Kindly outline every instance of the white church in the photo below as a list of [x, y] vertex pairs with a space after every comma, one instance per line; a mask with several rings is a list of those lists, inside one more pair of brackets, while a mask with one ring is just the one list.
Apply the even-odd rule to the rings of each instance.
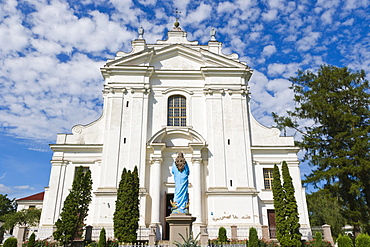
[[256, 121], [251, 114], [248, 82], [254, 72], [244, 62], [240, 62], [236, 54], [226, 55], [222, 54], [222, 43], [217, 41], [213, 29], [208, 43], [202, 46], [196, 41], [188, 41], [186, 32], [176, 25], [168, 34], [167, 40], [159, 40], [154, 44], [147, 44], [140, 28], [138, 39], [132, 41], [132, 51], [128, 53], [120, 51], [100, 69], [105, 81], [103, 93], [104, 103], [102, 117], [87, 125], [77, 125], [72, 128], [72, 134], [58, 134], [56, 143], [51, 145], [53, 153], [49, 186], [45, 188], [42, 214], [39, 227], [39, 234], [50, 235], [63, 207], [63, 203], [71, 188], [76, 168], [82, 166], [91, 170], [93, 183], [92, 200], [86, 224], [98, 228], [112, 229], [117, 189], [123, 168], [131, 170], [138, 166], [140, 181], [140, 229], [154, 229], [157, 240], [168, 240], [168, 226], [164, 218], [170, 214], [170, 204], [175, 188], [171, 167], [178, 151], [183, 152], [190, 169], [189, 183], [190, 213], [196, 219], [192, 226], [195, 233], [207, 228], [210, 238], [214, 238], [218, 228], [224, 226], [231, 235], [231, 228], [246, 229], [250, 227], [270, 229], [270, 237], [274, 237], [275, 218], [271, 186], [273, 165], [287, 161], [293, 180], [298, 207], [301, 229], [310, 228], [304, 189], [301, 185], [299, 161], [297, 155], [299, 148], [294, 145], [293, 137], [282, 137], [278, 129], [265, 127]]

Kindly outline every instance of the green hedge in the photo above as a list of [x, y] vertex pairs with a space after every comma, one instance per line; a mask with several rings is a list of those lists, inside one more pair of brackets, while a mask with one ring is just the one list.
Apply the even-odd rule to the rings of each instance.
[[370, 245], [370, 236], [367, 234], [360, 234], [356, 237], [355, 241], [356, 247], [369, 247]]
[[346, 235], [339, 234], [338, 238], [337, 239], [337, 243], [338, 247], [353, 247], [353, 243], [351, 238], [348, 235], [344, 234]]
[[3, 245], [3, 247], [17, 247], [17, 239], [15, 238], [11, 237], [7, 239], [6, 239]]

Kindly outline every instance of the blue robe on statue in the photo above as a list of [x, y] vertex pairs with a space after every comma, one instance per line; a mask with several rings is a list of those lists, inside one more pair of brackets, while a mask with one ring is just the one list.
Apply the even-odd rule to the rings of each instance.
[[187, 210], [186, 206], [188, 202], [188, 177], [190, 173], [189, 168], [187, 162], [186, 162], [183, 170], [181, 173], [177, 168], [175, 161], [172, 166], [172, 174], [174, 174], [175, 186], [174, 202], [178, 203], [177, 204], [177, 208], [172, 209], [172, 213], [188, 213], [188, 208]]

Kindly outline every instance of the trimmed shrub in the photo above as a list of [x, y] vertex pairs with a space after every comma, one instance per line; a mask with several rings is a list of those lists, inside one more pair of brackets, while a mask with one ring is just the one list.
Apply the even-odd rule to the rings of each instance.
[[257, 232], [258, 231], [254, 228], [252, 226], [249, 230], [249, 238], [248, 247], [258, 247], [259, 245], [258, 237]]
[[340, 247], [353, 247], [353, 243], [351, 238], [347, 235], [342, 235], [340, 234], [337, 239], [337, 246]]
[[366, 247], [370, 246], [370, 236], [367, 234], [360, 234], [356, 237], [355, 241], [356, 247]]
[[314, 245], [312, 246], [317, 247], [322, 247], [323, 243], [322, 235], [321, 232], [316, 232], [315, 235], [314, 241]]
[[32, 233], [29, 239], [27, 246], [30, 247], [35, 247], [36, 246], [35, 241], [35, 235], [36, 234]]
[[6, 239], [3, 245], [3, 247], [17, 247], [17, 239], [15, 238], [11, 237], [7, 239]]
[[105, 228], [102, 228], [102, 231], [101, 229], [99, 238], [98, 247], [106, 247], [107, 243], [106, 245], [106, 233]]
[[222, 243], [226, 243], [227, 241], [227, 236], [226, 229], [224, 227], [220, 227], [218, 233], [218, 241]]

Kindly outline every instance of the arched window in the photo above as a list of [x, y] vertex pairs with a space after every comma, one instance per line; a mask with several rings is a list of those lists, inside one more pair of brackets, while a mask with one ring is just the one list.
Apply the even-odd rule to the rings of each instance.
[[186, 126], [186, 99], [184, 96], [178, 95], [173, 95], [168, 98], [168, 114], [167, 125], [170, 126]]

